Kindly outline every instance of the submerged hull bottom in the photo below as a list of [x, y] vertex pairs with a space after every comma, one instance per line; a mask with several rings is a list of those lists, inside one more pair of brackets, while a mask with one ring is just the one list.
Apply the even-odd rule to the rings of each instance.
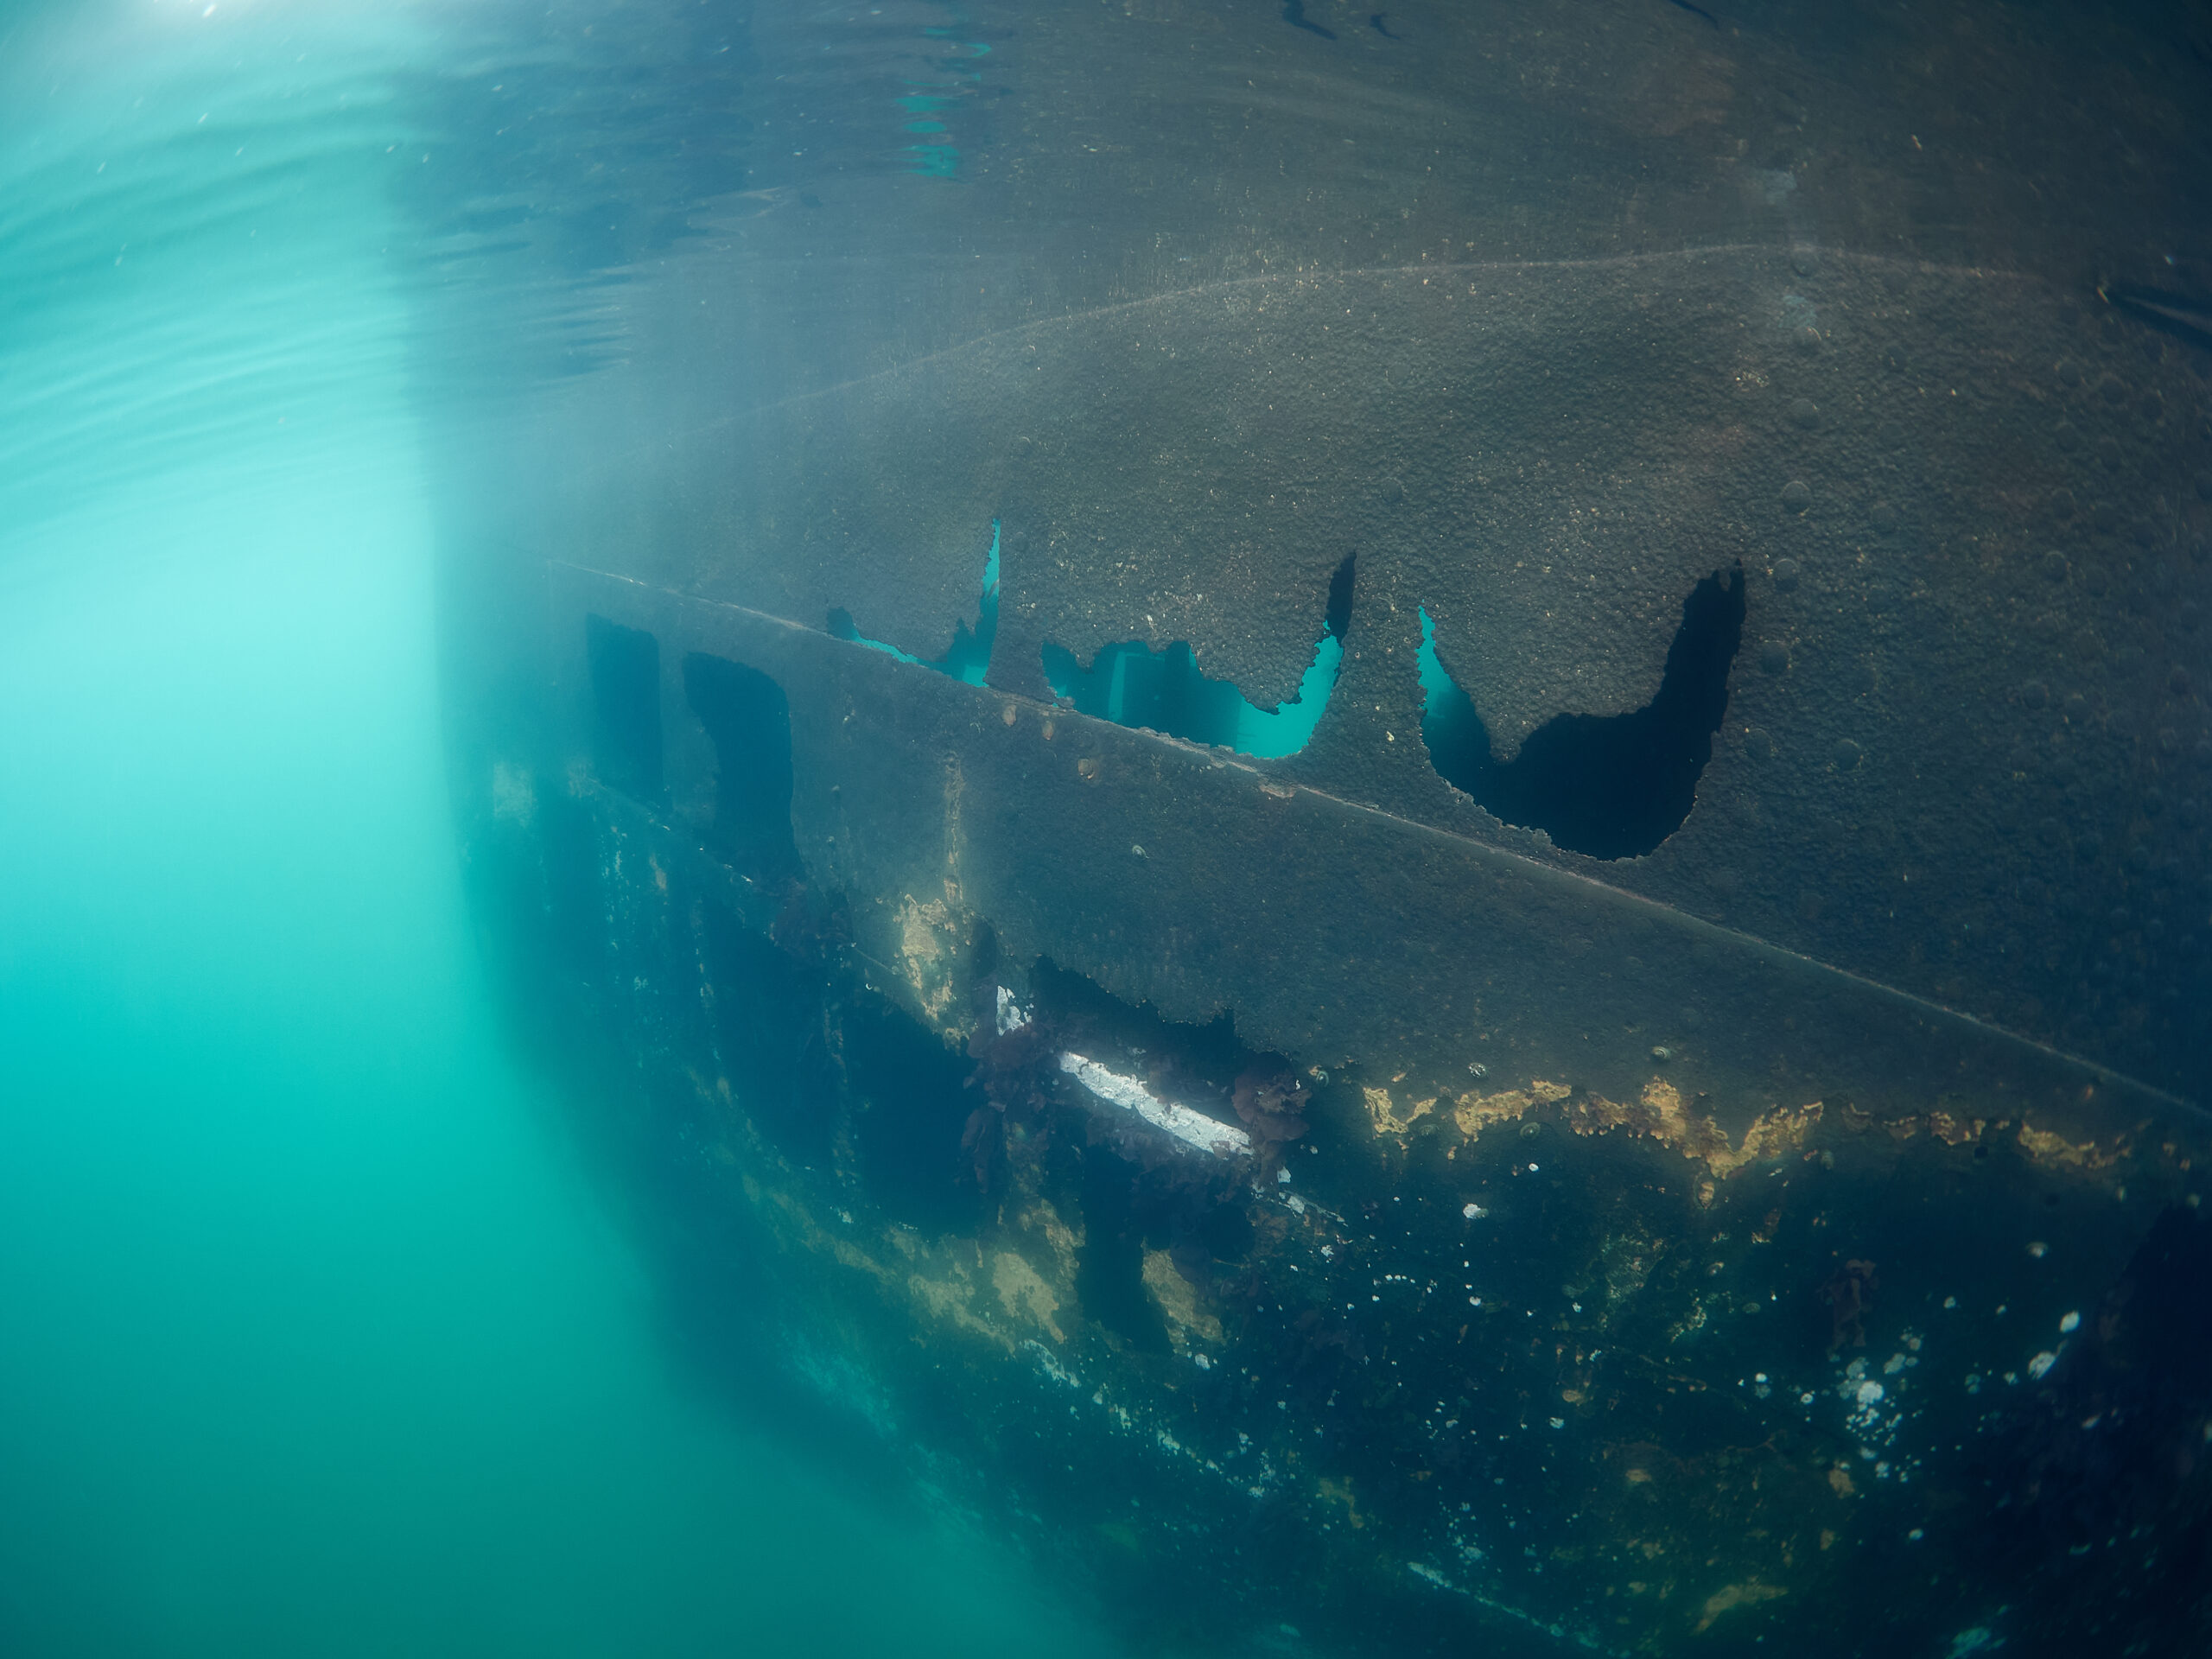
[[474, 883], [528, 1030], [634, 1197], [692, 1357], [849, 1457], [969, 1510], [1152, 1650], [1465, 1652], [1966, 1652], [1998, 1643], [2177, 1653], [2205, 1639], [2212, 1569], [2212, 1236], [2197, 1209], [2204, 1137], [2193, 1110], [2124, 1080], [1610, 889], [1294, 785], [1262, 766], [963, 682], [762, 616], [575, 569], [551, 574], [555, 675], [541, 737], [475, 758], [465, 802]]

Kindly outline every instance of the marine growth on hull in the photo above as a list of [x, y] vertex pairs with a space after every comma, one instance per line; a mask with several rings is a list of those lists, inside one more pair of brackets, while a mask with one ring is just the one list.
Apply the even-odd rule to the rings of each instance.
[[920, 1483], [1070, 1587], [1136, 1653], [1889, 1656], [2212, 1651], [2212, 1387], [2202, 1196], [2212, 1084], [2212, 410], [2204, 52], [2156, 9], [1834, 9], [1203, 6], [971, 0], [957, 13], [760, 8], [669, 37], [741, 81], [728, 150], [580, 151], [594, 191], [663, 166], [716, 177], [593, 289], [594, 362], [472, 460], [497, 519], [455, 539], [511, 549], [454, 633], [492, 709], [455, 763], [526, 1012], [660, 1237], [689, 1352], [874, 1478]]
[[[1144, 1640], [1226, 1639], [1264, 1619], [1352, 1651], [1380, 1628], [1413, 1652], [1484, 1638], [1624, 1654], [1786, 1629], [1801, 1652], [1858, 1652], [1866, 1629], [1985, 1630], [2023, 1602], [2020, 1559], [2074, 1566], [2087, 1532], [2189, 1499], [2189, 1477], [2151, 1471], [2212, 1413], [2212, 1364], [2175, 1335], [2209, 1319], [2196, 1117], [2139, 1090], [2126, 1128], [2093, 1103], [2120, 1086], [1929, 1007], [1899, 1036], [1886, 993], [1560, 873], [1300, 789], [1190, 745], [838, 639], [586, 585], [576, 611], [590, 765], [534, 817], [548, 949], [575, 983], [658, 1205], [724, 1240], [687, 1313], [706, 1348], [742, 1300], [748, 1348], [722, 1360], [746, 1388], [895, 1458], [956, 1448], [961, 1501], [1045, 1520], [1033, 1546], [1132, 1607]], [[1522, 745], [1522, 784], [1448, 726], [1458, 690], [1421, 629], [1429, 756], [1483, 804], [1535, 800], [1537, 825], [1600, 856], [1682, 811], [1726, 700], [1746, 581], [1736, 571], [1695, 584], [1652, 705]], [[1864, 1604], [1866, 1565], [1909, 1549], [1954, 1564]], [[1613, 757], [1609, 790], [1576, 791], [1546, 753]], [[2051, 1535], [2042, 1491], [2063, 1490], [2075, 1520]], [[2181, 1572], [2144, 1547], [2112, 1572]], [[2116, 1452], [2143, 1472], [2114, 1487], [2096, 1472]]]

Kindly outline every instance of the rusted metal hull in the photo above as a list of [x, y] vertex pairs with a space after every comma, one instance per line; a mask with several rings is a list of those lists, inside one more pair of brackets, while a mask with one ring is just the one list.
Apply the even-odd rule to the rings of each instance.
[[[715, 1374], [981, 1513], [1157, 1651], [1926, 1654], [2212, 1647], [2212, 1254], [2199, 1213], [2212, 1059], [2205, 607], [2212, 602], [2212, 438], [2201, 342], [2175, 323], [2204, 282], [2200, 51], [2158, 16], [1932, 8], [1714, 17], [1694, 7], [976, 4], [954, 13], [759, 8], [724, 111], [743, 165], [673, 208], [572, 322], [594, 342], [453, 452], [447, 505], [456, 773], [477, 888], [518, 1011], [601, 1143]], [[1293, 751], [1216, 746], [1175, 700], [1273, 719], [1326, 702]], [[1141, 729], [1107, 720], [1128, 664], [1159, 677]], [[594, 153], [592, 189], [653, 175], [628, 146]], [[1644, 793], [1592, 834], [1560, 799], [1624, 796]], [[512, 171], [521, 200], [567, 130]]]
[[[1611, 887], [1285, 781], [1262, 766], [928, 671], [758, 613], [571, 566], [546, 573], [553, 671], [548, 747], [498, 757], [480, 795], [475, 868], [575, 1080], [645, 1171], [657, 1204], [709, 1228], [763, 1366], [1082, 1581], [1151, 1643], [1305, 1643], [1322, 1651], [1516, 1649], [1663, 1652], [1780, 1641], [1795, 1653], [1937, 1650], [1959, 1632], [2175, 1635], [2203, 1551], [2201, 1396], [2107, 1403], [2140, 1467], [2055, 1513], [2027, 1491], [2070, 1468], [2052, 1436], [2095, 1414], [2152, 1320], [2202, 1313], [2139, 1260], [2153, 1233], [2202, 1260], [2200, 1116], [2158, 1091]], [[1224, 1128], [1207, 1151], [1120, 1107], [1056, 1061], [1069, 1053]], [[700, 660], [739, 664], [775, 688], [733, 715]], [[1236, 1109], [1256, 1077], [1299, 1090], [1277, 1117]]]

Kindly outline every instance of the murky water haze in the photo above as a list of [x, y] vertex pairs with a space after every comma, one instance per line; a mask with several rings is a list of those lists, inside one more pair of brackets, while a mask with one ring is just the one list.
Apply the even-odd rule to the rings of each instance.
[[480, 12], [153, 4], [16, 15], [0, 46], [5, 368], [0, 384], [0, 1649], [15, 1655], [940, 1653], [1092, 1651], [1072, 1617], [928, 1506], [836, 1485], [775, 1432], [709, 1405], [670, 1359], [648, 1280], [493, 1023], [462, 907], [439, 743], [418, 342], [409, 288], [425, 269], [393, 215], [393, 171], [412, 136], [398, 92], [486, 48]]
[[[1626, 1650], [1957, 1653], [2182, 1628], [2203, 1541], [2203, 1413], [2200, 1122], [2165, 1094], [2202, 1073], [2212, 437], [2203, 376], [2206, 35], [2190, 8], [1514, 3], [759, 4], [568, 0], [0, 0], [0, 1656], [1103, 1654], [1097, 1622], [1150, 1652]], [[1127, 1119], [1178, 1068], [1289, 1164], [1192, 1178]], [[1693, 634], [1707, 693], [1669, 727], [1677, 793], [1548, 810], [1646, 741]], [[2179, 1494], [2196, 1507], [2155, 1536], [2096, 1521]], [[1079, 1078], [1095, 1033], [1129, 1056], [1107, 1095]], [[1567, 752], [1542, 734], [1585, 719], [1619, 741]]]

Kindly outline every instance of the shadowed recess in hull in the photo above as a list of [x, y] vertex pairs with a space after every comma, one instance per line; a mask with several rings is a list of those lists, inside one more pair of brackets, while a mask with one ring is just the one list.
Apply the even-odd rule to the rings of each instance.
[[620, 626], [594, 613], [586, 619], [587, 651], [594, 719], [594, 751], [602, 775], [614, 786], [642, 802], [658, 798], [663, 786], [663, 752], [659, 702], [659, 659], [658, 641], [649, 633]]
[[687, 701], [710, 739], [716, 758], [713, 817], [705, 838], [716, 854], [751, 880], [773, 881], [788, 878], [800, 868], [791, 823], [792, 766], [788, 702], [781, 687], [771, 677], [747, 664], [693, 652], [683, 658], [683, 673]]
[[1745, 607], [1741, 569], [1725, 582], [1718, 572], [1699, 582], [1683, 605], [1683, 620], [1669, 650], [1659, 691], [1645, 708], [1618, 715], [1560, 715], [1533, 732], [1510, 762], [1495, 760], [1486, 727], [1472, 702], [1446, 671], [1436, 650], [1433, 623], [1423, 608], [1420, 670], [1425, 700], [1421, 732], [1437, 772], [1504, 823], [1543, 830], [1562, 849], [1607, 860], [1648, 855], [1685, 822], [1726, 706], [1728, 673], [1739, 645]]

